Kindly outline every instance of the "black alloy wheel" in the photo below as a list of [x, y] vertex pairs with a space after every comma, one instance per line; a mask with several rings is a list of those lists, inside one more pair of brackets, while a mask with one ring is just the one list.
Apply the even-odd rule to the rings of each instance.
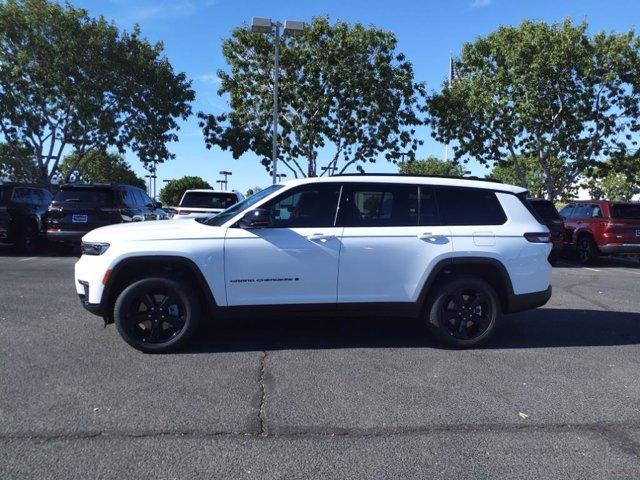
[[597, 247], [595, 243], [591, 237], [585, 235], [580, 238], [578, 242], [577, 249], [577, 255], [579, 263], [586, 265], [592, 264], [598, 256], [598, 252]]
[[500, 304], [497, 295], [491, 286], [481, 278], [469, 276], [457, 276], [446, 280], [437, 290], [427, 311], [429, 326], [433, 332], [442, 342], [455, 347], [472, 347], [484, 342], [493, 334], [500, 314]]
[[147, 352], [163, 352], [173, 350], [184, 344], [193, 333], [197, 326], [199, 313], [198, 301], [193, 293], [193, 289], [187, 288], [169, 278], [150, 278], [137, 281], [125, 289], [119, 296], [114, 307], [114, 321], [119, 332], [123, 339], [136, 349]]

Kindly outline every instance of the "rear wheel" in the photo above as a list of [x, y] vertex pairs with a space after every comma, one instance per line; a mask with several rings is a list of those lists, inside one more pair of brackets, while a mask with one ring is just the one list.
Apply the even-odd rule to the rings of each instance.
[[200, 306], [196, 296], [188, 285], [184, 286], [170, 279], [160, 277], [139, 280], [125, 288], [116, 300], [114, 307], [114, 322], [119, 333], [126, 342], [133, 347], [144, 352], [165, 352], [177, 349], [185, 344], [191, 337], [198, 327], [200, 314]]
[[38, 238], [38, 230], [37, 226], [33, 223], [29, 222], [24, 225], [17, 233], [17, 238], [16, 247], [20, 252], [28, 254], [32, 253], [36, 250], [37, 246]]
[[593, 263], [597, 259], [599, 254], [597, 246], [592, 238], [587, 235], [583, 235], [585, 236], [580, 237], [577, 244], [577, 258], [579, 262], [584, 265], [588, 265]]
[[439, 287], [433, 296], [426, 313], [428, 326], [438, 339], [447, 344], [456, 347], [471, 347], [479, 345], [489, 339], [495, 331], [500, 311], [499, 299], [493, 288], [485, 281], [477, 277], [465, 276], [449, 278]]

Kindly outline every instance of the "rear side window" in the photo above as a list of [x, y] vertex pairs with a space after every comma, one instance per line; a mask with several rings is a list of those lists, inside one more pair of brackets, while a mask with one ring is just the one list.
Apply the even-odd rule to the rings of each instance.
[[442, 187], [437, 190], [437, 195], [439, 210], [445, 225], [457, 226], [470, 225], [503, 225], [506, 221], [506, 216], [494, 192], [490, 190], [465, 188], [447, 187]]
[[385, 184], [367, 184], [365, 185], [349, 185], [344, 204], [341, 208], [341, 219], [344, 226], [357, 227], [390, 226], [417, 226], [419, 217], [419, 193], [418, 186]]
[[419, 225], [426, 226], [436, 226], [442, 223], [439, 216], [438, 207], [433, 187], [420, 187], [420, 200], [419, 221]]
[[640, 204], [615, 204], [611, 206], [612, 218], [617, 218], [621, 219], [628, 218], [633, 218], [635, 219], [640, 218]]
[[114, 193], [113, 189], [103, 188], [61, 188], [57, 193], [54, 199], [57, 202], [80, 203], [88, 203], [96, 205], [114, 205]]

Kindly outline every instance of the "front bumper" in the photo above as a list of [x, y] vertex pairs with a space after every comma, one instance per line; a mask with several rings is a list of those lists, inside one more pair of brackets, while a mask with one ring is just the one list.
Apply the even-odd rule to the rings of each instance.
[[505, 314], [514, 313], [539, 307], [545, 305], [551, 297], [552, 293], [552, 288], [550, 285], [547, 290], [523, 294], [511, 294], [507, 299], [506, 309], [504, 311]]
[[81, 304], [86, 310], [95, 315], [99, 316], [103, 316], [103, 310], [101, 304], [95, 304], [89, 302], [89, 283], [82, 280], [78, 280], [78, 284], [80, 285], [82, 292], [78, 292], [78, 294]]
[[640, 255], [640, 244], [609, 244], [600, 246], [599, 245], [599, 249], [603, 254], [610, 255]]

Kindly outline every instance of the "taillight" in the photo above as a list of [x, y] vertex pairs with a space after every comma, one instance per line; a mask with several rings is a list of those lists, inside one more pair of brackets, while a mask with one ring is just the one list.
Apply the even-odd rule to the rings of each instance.
[[549, 243], [551, 240], [551, 234], [548, 232], [529, 232], [524, 234], [525, 239], [532, 243]]
[[50, 212], [58, 212], [62, 211], [62, 207], [53, 205], [49, 205], [48, 210]]

